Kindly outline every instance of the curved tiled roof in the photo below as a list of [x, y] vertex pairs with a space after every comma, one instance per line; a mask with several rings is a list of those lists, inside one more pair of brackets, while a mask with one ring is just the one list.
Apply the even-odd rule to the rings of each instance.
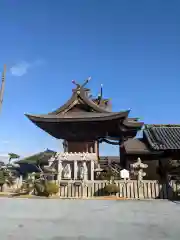
[[147, 141], [150, 146], [153, 150], [180, 150], [180, 125], [165, 125], [159, 124], [161, 125], [145, 125], [145, 129], [143, 131], [143, 135], [144, 137]]
[[97, 104], [91, 99], [86, 96], [85, 89], [83, 88], [79, 88], [81, 89], [76, 89], [73, 93], [71, 97], [64, 105], [60, 107], [56, 110], [52, 112], [48, 113], [51, 115], [53, 115], [57, 114], [55, 115], [62, 113], [69, 107], [78, 99], [80, 99], [89, 106], [95, 111], [101, 113], [106, 113], [110, 112], [108, 111]]
[[143, 123], [137, 121], [137, 118], [127, 118], [130, 110], [118, 112], [112, 112], [107, 110], [109, 109], [104, 107], [100, 104], [98, 104], [89, 97], [83, 83], [83, 85], [76, 84], [77, 88], [73, 92], [71, 98], [62, 106], [55, 111], [42, 115], [37, 115], [25, 114], [33, 123], [40, 128], [56, 138], [61, 139], [70, 139], [72, 140], [85, 138], [85, 134], [90, 139], [94, 138], [98, 138], [107, 136], [114, 137], [119, 137], [123, 131], [123, 134], [127, 133], [128, 136], [134, 136], [138, 130], [142, 127]]

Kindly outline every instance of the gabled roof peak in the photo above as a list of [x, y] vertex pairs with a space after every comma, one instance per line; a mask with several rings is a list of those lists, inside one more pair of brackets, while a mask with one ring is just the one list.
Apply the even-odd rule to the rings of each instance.
[[111, 112], [111, 105], [108, 99], [105, 99], [105, 101], [102, 97], [102, 85], [101, 88], [101, 92], [96, 99], [93, 99], [91, 95], [88, 94], [90, 90], [87, 88], [85, 88], [86, 84], [90, 81], [91, 77], [89, 77], [81, 84], [78, 83], [74, 80], [72, 80], [72, 83], [76, 85], [76, 87], [77, 88], [73, 89], [73, 93], [71, 97], [65, 104], [54, 111], [49, 113], [50, 115], [53, 114], [57, 115], [58, 114], [63, 113], [63, 114], [71, 109], [80, 102], [81, 102], [85, 103], [83, 104], [91, 108], [93, 112], [106, 113]]

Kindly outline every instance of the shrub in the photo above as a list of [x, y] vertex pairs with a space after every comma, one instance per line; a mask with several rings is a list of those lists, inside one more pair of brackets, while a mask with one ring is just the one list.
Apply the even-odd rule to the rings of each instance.
[[114, 183], [106, 185], [104, 189], [106, 193], [109, 193], [107, 194], [111, 195], [115, 194], [119, 192], [119, 190], [118, 186]]
[[45, 192], [49, 195], [57, 194], [59, 191], [59, 186], [56, 184], [52, 182], [46, 182], [45, 185]]
[[54, 194], [57, 194], [59, 190], [59, 186], [56, 184], [52, 182], [48, 181], [43, 181], [41, 182], [36, 182], [35, 185], [35, 194], [39, 196], [46, 196], [46, 197], [50, 196]]
[[3, 186], [4, 185], [6, 180], [5, 171], [4, 170], [0, 170], [0, 185]]

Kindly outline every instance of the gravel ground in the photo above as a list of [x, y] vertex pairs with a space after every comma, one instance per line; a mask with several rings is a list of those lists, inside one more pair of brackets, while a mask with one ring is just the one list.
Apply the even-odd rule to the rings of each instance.
[[64, 200], [52, 199], [48, 200], [44, 199], [16, 199], [0, 198], [0, 204], [1, 208], [0, 213], [1, 220], [0, 225], [0, 239], [3, 240], [9, 239], [18, 240], [64, 240], [105, 240], [109, 239], [114, 240], [123, 239], [127, 240], [131, 239], [136, 240], [158, 240], [162, 239], [175, 240], [180, 240], [180, 204], [172, 202], [155, 200], [156, 201], [135, 201], [89, 200]]

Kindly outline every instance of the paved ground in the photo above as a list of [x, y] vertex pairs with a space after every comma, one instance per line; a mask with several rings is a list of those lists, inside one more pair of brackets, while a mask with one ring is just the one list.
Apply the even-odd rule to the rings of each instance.
[[60, 200], [54, 199], [50, 200], [36, 199], [12, 199], [0, 198], [0, 239], [3, 240], [9, 239], [18, 240], [64, 240], [108, 240], [106, 239], [117, 240], [121, 239], [124, 240], [161, 240], [159, 239], [167, 240], [180, 240], [180, 204], [166, 201], [125, 201], [81, 200]]

